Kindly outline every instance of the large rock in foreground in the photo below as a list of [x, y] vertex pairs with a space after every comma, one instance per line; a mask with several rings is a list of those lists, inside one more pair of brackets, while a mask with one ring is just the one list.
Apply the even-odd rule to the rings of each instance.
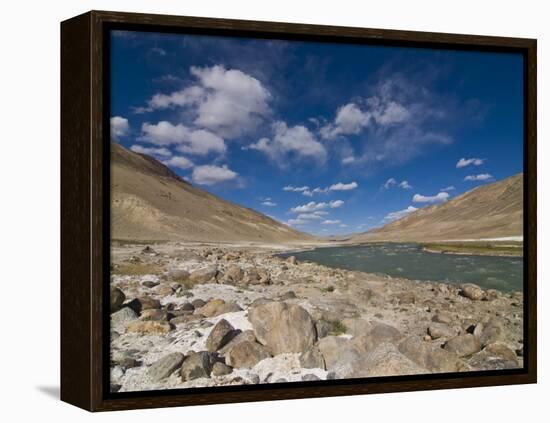
[[452, 338], [445, 344], [444, 349], [448, 351], [456, 354], [460, 357], [468, 356], [478, 352], [481, 350], [481, 344], [478, 338], [472, 334], [466, 333]]
[[147, 373], [150, 378], [155, 382], [157, 382], [168, 377], [175, 371], [180, 367], [184, 360], [184, 355], [178, 352], [174, 352], [165, 356], [154, 363], [150, 366]]
[[208, 378], [210, 376], [215, 359], [211, 353], [206, 351], [199, 352], [192, 352], [184, 359], [180, 372], [181, 378], [183, 382], [199, 378]]
[[270, 302], [254, 307], [249, 310], [248, 317], [251, 323], [256, 337], [259, 342], [267, 347], [272, 354], [275, 355], [286, 353], [302, 353], [313, 345], [317, 338], [314, 322], [308, 312], [300, 306], [283, 302]]
[[126, 297], [122, 290], [119, 289], [115, 287], [111, 287], [110, 290], [110, 313], [113, 313], [118, 311], [121, 309]]
[[263, 346], [255, 342], [243, 341], [235, 345], [225, 356], [227, 365], [236, 368], [250, 368], [256, 365], [259, 361], [270, 357], [268, 350]]

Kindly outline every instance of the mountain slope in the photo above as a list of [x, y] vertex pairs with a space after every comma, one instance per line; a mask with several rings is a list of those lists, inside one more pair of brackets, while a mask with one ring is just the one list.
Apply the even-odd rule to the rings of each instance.
[[491, 238], [514, 236], [519, 236], [523, 234], [523, 172], [500, 181], [475, 188], [442, 204], [423, 208], [385, 226], [365, 233], [353, 235], [349, 241], [355, 242], [370, 241], [434, 241]]
[[229, 242], [250, 241], [271, 243], [305, 241], [313, 240], [311, 236], [294, 230], [254, 210], [239, 206], [193, 186], [182, 179], [168, 168], [153, 158], [127, 150], [115, 141], [111, 145], [111, 239], [126, 240], [175, 240]]

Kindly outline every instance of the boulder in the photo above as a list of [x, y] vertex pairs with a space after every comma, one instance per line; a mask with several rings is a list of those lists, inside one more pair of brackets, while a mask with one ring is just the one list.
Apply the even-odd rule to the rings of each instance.
[[247, 330], [239, 333], [233, 338], [224, 346], [218, 350], [218, 354], [223, 356], [233, 347], [239, 343], [244, 341], [257, 342], [253, 330]]
[[110, 313], [114, 313], [120, 310], [126, 298], [125, 294], [120, 289], [115, 287], [111, 287], [110, 290]]
[[471, 355], [481, 350], [481, 344], [478, 338], [471, 334], [465, 333], [454, 337], [447, 341], [444, 346], [444, 350], [457, 354], [459, 357], [463, 357]]
[[167, 333], [172, 329], [171, 325], [167, 322], [163, 321], [143, 321], [139, 320], [129, 323], [127, 326], [126, 331], [130, 333], [136, 333], [144, 335], [163, 335]]
[[140, 320], [160, 320], [167, 321], [168, 319], [168, 314], [165, 310], [155, 309], [145, 309], [147, 310], [143, 310], [140, 316]]
[[242, 341], [232, 347], [225, 355], [226, 364], [235, 368], [250, 368], [256, 365], [260, 361], [271, 356], [268, 350], [264, 346], [259, 344], [256, 342]]
[[301, 354], [299, 358], [300, 363], [303, 368], [318, 368], [325, 369], [325, 363], [322, 354], [317, 346], [313, 346], [308, 349]]
[[191, 303], [191, 304], [194, 308], [195, 309], [199, 308], [205, 305], [206, 303], [207, 302], [199, 298], [192, 300]]
[[158, 360], [150, 366], [147, 372], [148, 376], [153, 382], [157, 382], [168, 377], [182, 365], [185, 356], [182, 353], [176, 352], [169, 354]]
[[214, 317], [223, 314], [231, 312], [241, 311], [242, 310], [237, 304], [232, 302], [228, 303], [221, 299], [214, 299], [209, 301], [203, 306], [195, 309], [195, 313], [201, 315], [205, 317]]
[[244, 273], [240, 266], [236, 265], [232, 265], [227, 268], [227, 269], [224, 274], [224, 279], [226, 283], [238, 284], [243, 280], [244, 274]]
[[486, 322], [483, 326], [482, 330], [480, 331], [479, 338], [482, 346], [485, 346], [489, 344], [504, 340], [504, 329], [500, 321], [495, 318], [493, 318]]
[[328, 337], [321, 338], [318, 343], [317, 346], [324, 360], [326, 369], [328, 370], [333, 368], [344, 350], [349, 349], [353, 347], [352, 343], [348, 340], [344, 338], [335, 336], [326, 336]]
[[433, 345], [427, 342], [423, 341], [419, 338], [412, 336], [403, 340], [398, 346], [398, 350], [408, 358], [420, 366], [434, 373], [439, 373], [456, 372], [461, 370], [463, 365], [457, 355], [451, 352], [442, 349], [437, 345]]
[[210, 266], [197, 270], [196, 270], [190, 274], [188, 281], [191, 285], [202, 284], [211, 282], [215, 282], [215, 279], [218, 273], [218, 268], [215, 266]]
[[307, 311], [298, 305], [274, 301], [249, 309], [248, 318], [252, 325], [256, 337], [259, 342], [267, 347], [270, 352], [274, 355], [285, 353], [299, 353], [304, 351], [313, 345], [317, 338], [315, 326], [311, 317]]
[[399, 330], [392, 326], [382, 323], [378, 323], [373, 325], [371, 329], [365, 334], [356, 336], [353, 341], [356, 346], [363, 352], [371, 350], [383, 343], [397, 343], [403, 336]]
[[236, 334], [234, 327], [228, 322], [224, 319], [220, 319], [212, 329], [206, 341], [206, 347], [208, 351], [213, 352], [217, 351], [229, 342]]
[[282, 301], [290, 300], [292, 299], [296, 299], [297, 297], [294, 291], [287, 291], [287, 292], [283, 294], [278, 298]]
[[140, 314], [143, 310], [150, 309], [160, 309], [161, 305], [160, 301], [151, 297], [140, 297], [134, 299], [127, 304], [127, 306], [133, 309], [136, 313]]
[[142, 286], [149, 288], [153, 288], [159, 285], [160, 283], [161, 282], [150, 280], [146, 280], [141, 283]]
[[485, 292], [478, 286], [474, 284], [465, 284], [461, 286], [460, 295], [461, 295], [474, 301], [479, 301], [485, 298]]
[[138, 315], [131, 308], [127, 307], [123, 307], [122, 309], [110, 315], [111, 324], [111, 328], [118, 331], [124, 331], [126, 327], [129, 323], [138, 319]]
[[191, 352], [184, 360], [180, 372], [181, 378], [183, 382], [199, 378], [209, 378], [215, 361], [214, 356], [210, 352], [204, 351], [200, 352]]
[[446, 338], [450, 338], [457, 335], [457, 331], [450, 327], [445, 324], [437, 323], [432, 323], [428, 328], [427, 332], [430, 336], [433, 339]]
[[112, 350], [111, 355], [111, 365], [117, 365], [124, 369], [138, 367], [141, 363], [132, 356], [129, 352], [125, 351]]
[[453, 317], [450, 313], [446, 312], [439, 312], [432, 317], [432, 321], [438, 323], [449, 324], [453, 323], [455, 319]]
[[342, 320], [343, 325], [348, 329], [346, 332], [354, 336], [360, 336], [365, 334], [372, 330], [372, 325], [367, 321], [363, 319], [359, 318], [347, 318]]
[[189, 280], [190, 274], [186, 269], [180, 268], [170, 268], [167, 272], [167, 278], [174, 281], [182, 282], [186, 282]]
[[232, 372], [232, 368], [221, 362], [215, 362], [212, 368], [211, 375], [214, 376], [223, 376], [231, 373]]
[[318, 338], [323, 338], [329, 335], [332, 329], [332, 324], [326, 321], [327, 320], [319, 319], [315, 324], [315, 326]]
[[519, 361], [515, 352], [507, 346], [501, 343], [494, 343], [488, 345], [480, 352], [472, 356], [468, 363], [475, 369], [486, 370], [497, 370], [512, 369], [520, 367]]

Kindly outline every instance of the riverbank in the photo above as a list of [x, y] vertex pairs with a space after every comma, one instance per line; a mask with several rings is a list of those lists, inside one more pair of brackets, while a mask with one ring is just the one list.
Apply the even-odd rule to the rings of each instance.
[[523, 242], [508, 241], [500, 242], [474, 241], [469, 242], [446, 242], [422, 244], [424, 251], [435, 253], [447, 254], [466, 255], [477, 255], [501, 257], [523, 257]]
[[300, 262], [293, 257], [284, 260], [273, 255], [285, 250], [268, 245], [217, 245], [166, 243], [152, 246], [134, 245], [116, 245], [112, 247], [111, 310], [111, 386], [113, 391], [127, 391], [194, 387], [427, 373], [439, 373], [521, 367], [523, 362], [523, 294], [519, 292], [509, 294], [468, 285], [462, 287], [439, 283], [420, 282], [331, 268], [313, 263]]

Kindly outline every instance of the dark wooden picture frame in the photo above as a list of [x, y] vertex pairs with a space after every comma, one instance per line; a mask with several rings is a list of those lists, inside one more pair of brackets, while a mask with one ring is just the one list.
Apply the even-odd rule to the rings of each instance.
[[[112, 12], [92, 11], [61, 23], [61, 400], [88, 410], [96, 411], [316, 397], [532, 383], [536, 383], [537, 365], [536, 308], [536, 40], [512, 38], [295, 24]], [[108, 390], [109, 353], [105, 338], [109, 336], [108, 310], [109, 290], [105, 288], [109, 280], [109, 216], [109, 152], [105, 142], [109, 136], [109, 117], [105, 110], [106, 100], [109, 96], [105, 64], [110, 50], [105, 35], [106, 31], [113, 28], [126, 30], [228, 34], [262, 38], [274, 38], [458, 49], [472, 49], [480, 51], [510, 51], [522, 53], [524, 60], [524, 232], [525, 236], [524, 317], [524, 369], [418, 376], [407, 376], [275, 384], [190, 389], [185, 391], [145, 392], [112, 395]]]

